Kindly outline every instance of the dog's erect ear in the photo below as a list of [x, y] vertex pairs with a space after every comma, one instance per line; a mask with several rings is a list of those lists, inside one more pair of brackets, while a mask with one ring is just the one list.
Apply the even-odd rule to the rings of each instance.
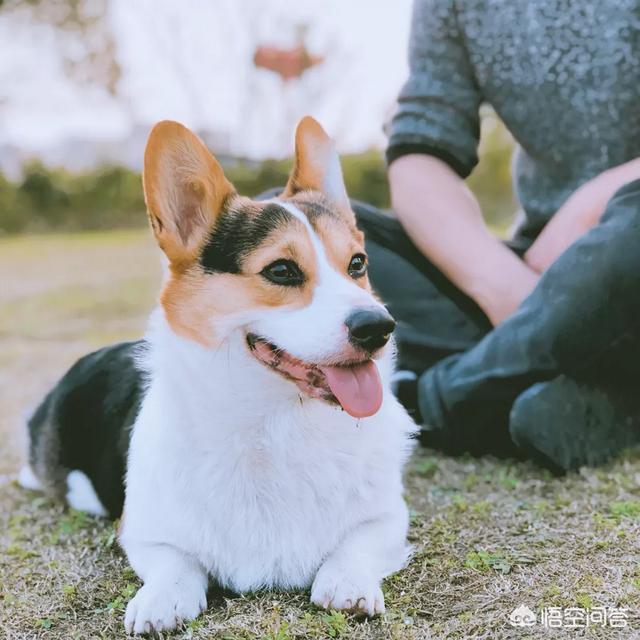
[[293, 168], [283, 195], [289, 197], [302, 190], [314, 190], [322, 193], [339, 205], [349, 208], [349, 202], [346, 191], [339, 159], [333, 142], [318, 122], [310, 116], [306, 116], [299, 123], [296, 131], [295, 142], [295, 156]]
[[177, 122], [163, 121], [154, 126], [149, 136], [144, 157], [143, 183], [146, 203], [151, 225], [159, 245], [173, 264], [178, 265], [186, 263], [193, 259], [228, 197], [235, 190], [226, 178], [220, 165], [199, 138], [187, 128]]

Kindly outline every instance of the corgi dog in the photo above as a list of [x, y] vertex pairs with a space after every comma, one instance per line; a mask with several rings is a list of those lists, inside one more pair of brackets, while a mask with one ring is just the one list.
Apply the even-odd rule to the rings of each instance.
[[393, 364], [392, 317], [370, 290], [363, 234], [357, 229], [333, 143], [316, 121], [306, 116], [297, 127], [294, 167], [282, 196], [259, 202], [238, 195], [217, 161], [197, 136], [177, 122], [162, 121], [152, 129], [145, 152], [143, 181], [150, 226], [167, 263], [164, 286], [144, 340], [107, 347], [78, 361], [49, 394], [29, 419], [30, 463], [20, 474], [23, 486], [50, 490], [64, 497], [71, 507], [104, 516], [121, 517], [118, 540], [143, 584], [126, 608], [125, 631], [138, 634], [172, 629], [205, 610], [208, 578], [234, 591], [311, 589], [311, 602], [325, 608], [361, 610], [372, 616], [385, 610], [381, 579], [402, 567], [407, 557], [408, 512], [403, 497], [402, 468], [410, 452], [415, 425], [388, 388]]

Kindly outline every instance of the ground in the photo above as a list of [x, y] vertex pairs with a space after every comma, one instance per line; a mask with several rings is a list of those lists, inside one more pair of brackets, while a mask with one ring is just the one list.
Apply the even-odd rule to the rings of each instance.
[[[387, 614], [370, 621], [354, 615], [319, 611], [308, 603], [308, 594], [266, 593], [241, 597], [213, 592], [206, 615], [176, 633], [175, 638], [219, 638], [285, 640], [292, 638], [397, 638], [401, 639], [582, 637], [595, 638], [640, 638], [640, 455], [631, 453], [607, 467], [556, 478], [530, 464], [490, 459], [450, 459], [424, 449], [416, 452], [406, 476], [407, 499], [412, 511], [411, 540], [416, 550], [407, 568], [384, 582]], [[139, 584], [117, 545], [114, 524], [67, 510], [35, 493], [20, 489], [14, 481], [23, 453], [23, 416], [77, 357], [103, 344], [140, 335], [159, 287], [159, 260], [145, 231], [9, 239], [0, 241], [0, 634], [6, 640], [123, 638], [122, 611]], [[574, 607], [597, 614], [596, 606], [626, 608], [626, 627], [547, 628], [540, 622], [541, 608]], [[519, 629], [508, 624], [509, 613], [524, 604], [538, 615], [537, 625]]]

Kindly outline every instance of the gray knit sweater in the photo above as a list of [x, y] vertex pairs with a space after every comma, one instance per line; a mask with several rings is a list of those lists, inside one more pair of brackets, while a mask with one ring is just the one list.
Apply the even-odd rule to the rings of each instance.
[[460, 176], [467, 177], [477, 162], [477, 147], [479, 136], [479, 107], [482, 102], [490, 103], [519, 143], [514, 164], [515, 188], [527, 218], [522, 233], [532, 239], [565, 200], [581, 184], [606, 169], [640, 156], [640, 0], [415, 0], [410, 45], [410, 77], [401, 91], [397, 112], [392, 122], [387, 157], [389, 163], [407, 153], [424, 153], [444, 159]]

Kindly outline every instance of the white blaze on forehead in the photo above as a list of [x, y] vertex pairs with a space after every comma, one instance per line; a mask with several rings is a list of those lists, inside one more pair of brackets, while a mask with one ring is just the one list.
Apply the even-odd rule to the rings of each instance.
[[320, 239], [310, 223], [306, 215], [299, 209], [290, 203], [276, 199], [274, 202], [288, 211], [293, 216], [301, 222], [305, 227], [310, 237], [311, 242], [316, 254], [318, 261], [318, 284], [327, 269], [332, 269], [327, 259], [324, 247]]
[[371, 295], [347, 279], [346, 274], [339, 274], [332, 266], [327, 257], [325, 248], [323, 243], [309, 221], [307, 217], [300, 209], [288, 202], [277, 199], [273, 201], [285, 209], [305, 226], [309, 235], [317, 257], [318, 268], [316, 292], [321, 287], [329, 285], [333, 291], [335, 296], [347, 292], [354, 297], [354, 303], [359, 304], [377, 304]]
[[278, 199], [274, 199], [275, 203], [288, 211], [293, 216], [297, 219], [304, 225], [308, 232], [316, 253], [320, 252], [324, 253], [324, 249], [321, 242], [310, 223], [307, 217], [300, 209], [288, 202]]
[[302, 211], [290, 203], [282, 200], [274, 199], [274, 203], [282, 207], [303, 224], [309, 236], [316, 258], [316, 283], [310, 303], [301, 308], [294, 309], [282, 307], [261, 313], [252, 324], [252, 330], [300, 359], [309, 362], [321, 362], [339, 355], [348, 345], [345, 320], [356, 308], [381, 306], [370, 293], [357, 285], [346, 273], [347, 264], [344, 273], [339, 273], [329, 262], [323, 243]]

